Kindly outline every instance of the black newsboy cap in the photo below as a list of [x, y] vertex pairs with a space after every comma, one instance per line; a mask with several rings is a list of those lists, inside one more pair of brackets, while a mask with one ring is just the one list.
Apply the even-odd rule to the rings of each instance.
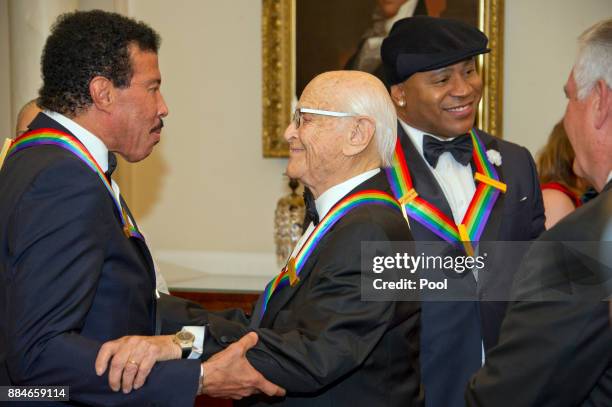
[[445, 67], [477, 55], [489, 52], [487, 46], [488, 40], [485, 34], [476, 28], [460, 21], [426, 16], [416, 16], [398, 20], [393, 26], [388, 36], [382, 43], [381, 52], [385, 75], [388, 85], [392, 85], [403, 82], [415, 73], [429, 71]]

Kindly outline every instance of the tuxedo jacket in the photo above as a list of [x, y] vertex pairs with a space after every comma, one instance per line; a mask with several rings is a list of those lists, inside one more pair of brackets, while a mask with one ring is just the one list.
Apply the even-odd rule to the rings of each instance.
[[[419, 302], [361, 301], [361, 242], [411, 240], [410, 232], [400, 212], [384, 206], [366, 205], [352, 210], [337, 222], [317, 245], [301, 271], [299, 285], [285, 287], [273, 294], [263, 317], [259, 314], [262, 298], [257, 301], [252, 318], [246, 317], [242, 311], [232, 310], [221, 313], [206, 313], [196, 307], [190, 310], [192, 316], [169, 330], [188, 322], [207, 325], [204, 348], [205, 358], [218, 352], [250, 331], [256, 331], [259, 337], [258, 344], [246, 354], [249, 362], [269, 380], [288, 390], [285, 398], [266, 399], [250, 398], [245, 404], [268, 404], [294, 406], [419, 406], [418, 328], [420, 311]], [[351, 193], [368, 189], [376, 189], [391, 193], [385, 176], [383, 171], [358, 186]], [[394, 255], [389, 244], [376, 255]], [[368, 277], [373, 273], [363, 270]]]
[[[515, 271], [516, 260], [507, 257], [514, 255], [500, 250], [488, 250], [487, 268], [479, 273], [478, 284], [472, 273], [464, 273], [461, 278], [466, 286], [471, 286], [475, 296], [480, 301], [422, 301], [421, 354], [422, 378], [425, 390], [426, 405], [433, 407], [464, 406], [463, 394], [470, 377], [482, 364], [482, 345], [487, 350], [497, 342], [500, 327], [505, 312], [506, 302], [498, 300], [508, 297]], [[528, 150], [515, 144], [494, 137], [484, 132], [476, 130], [486, 149], [499, 151], [502, 158], [502, 166], [494, 166], [501, 180], [507, 185], [507, 192], [499, 195], [481, 237], [481, 241], [529, 241], [537, 237], [544, 229], [544, 209], [535, 164]], [[412, 178], [414, 188], [422, 198], [431, 203], [453, 220], [452, 212], [443, 192], [426, 162], [418, 152], [401, 125], [398, 125], [398, 134]], [[415, 220], [410, 219], [411, 232], [416, 241], [442, 241], [439, 237]], [[471, 162], [473, 172], [476, 166]]]
[[[516, 406], [527, 407], [612, 406], [612, 330], [607, 302], [601, 299], [612, 298], [612, 257], [610, 232], [612, 216], [612, 182], [608, 184], [600, 196], [576, 210], [542, 235], [529, 251], [518, 275], [512, 292], [518, 300], [510, 305], [501, 329], [499, 343], [490, 351], [485, 365], [472, 379], [466, 394], [468, 406]], [[536, 286], [541, 287], [543, 300], [555, 297], [562, 293], [573, 293], [590, 286], [588, 295], [574, 296], [565, 301], [535, 301], [529, 291]], [[588, 242], [586, 246], [574, 245], [575, 242]]]
[[[97, 377], [93, 362], [102, 343], [127, 335], [154, 335], [156, 323], [155, 276], [151, 258], [145, 242], [124, 236], [118, 212], [109, 193], [95, 172], [70, 152], [55, 146], [46, 145], [28, 148], [8, 157], [0, 173], [0, 384], [5, 385], [70, 385], [70, 401], [92, 405], [130, 404], [135, 405], [192, 405], [198, 387], [199, 361], [181, 360], [157, 363], [150, 374], [144, 387], [127, 395], [115, 393], [109, 388], [107, 374]], [[39, 114], [30, 125], [30, 129], [50, 128], [70, 132], [44, 114]]]

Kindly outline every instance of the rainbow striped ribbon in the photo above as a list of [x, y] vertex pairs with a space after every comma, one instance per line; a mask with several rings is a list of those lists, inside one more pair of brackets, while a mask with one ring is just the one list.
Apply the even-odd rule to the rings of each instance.
[[11, 156], [22, 150], [32, 147], [43, 145], [53, 145], [64, 149], [72, 153], [96, 173], [108, 191], [112, 199], [121, 218], [124, 233], [128, 238], [132, 237], [140, 239], [144, 241], [144, 237], [130, 221], [126, 212], [115, 195], [111, 185], [106, 176], [95, 159], [79, 140], [73, 136], [55, 129], [47, 128], [43, 128], [27, 132], [16, 138], [9, 149], [7, 157]]
[[473, 128], [470, 132], [473, 145], [473, 157], [476, 167], [475, 179], [479, 183], [461, 223], [458, 225], [435, 206], [420, 197], [414, 187], [402, 147], [398, 138], [396, 144], [395, 153], [392, 167], [386, 170], [388, 179], [394, 194], [402, 207], [405, 217], [413, 219], [421, 224], [442, 239], [454, 244], [461, 242], [469, 255], [473, 255], [473, 249], [470, 243], [479, 241], [499, 194], [506, 191], [506, 185], [500, 181], [498, 173], [487, 159], [484, 146]]
[[365, 205], [382, 205], [390, 207], [397, 210], [401, 210], [399, 203], [390, 195], [384, 192], [377, 190], [366, 190], [348, 196], [336, 204], [319, 223], [315, 228], [295, 257], [290, 259], [279, 275], [268, 283], [263, 293], [263, 298], [260, 313], [261, 317], [265, 312], [268, 304], [273, 294], [289, 284], [292, 286], [299, 282], [299, 274], [310, 256], [320, 241], [329, 230], [344, 216], [350, 211], [358, 207]]

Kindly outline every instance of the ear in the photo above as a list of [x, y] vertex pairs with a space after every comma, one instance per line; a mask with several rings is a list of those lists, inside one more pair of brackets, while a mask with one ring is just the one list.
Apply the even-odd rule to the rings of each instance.
[[395, 85], [391, 86], [390, 90], [390, 94], [393, 101], [395, 105], [400, 107], [404, 107], [406, 103], [406, 97], [403, 88], [400, 83]]
[[594, 124], [597, 130], [602, 128], [606, 121], [612, 114], [612, 99], [611, 90], [604, 81], [600, 79], [595, 83], [593, 90], [594, 99], [593, 103], [594, 113]]
[[356, 119], [356, 125], [348, 136], [348, 141], [343, 145], [342, 151], [345, 156], [353, 156], [358, 154], [365, 150], [370, 144], [374, 136], [376, 127], [373, 119], [368, 117], [363, 116]]
[[115, 96], [115, 89], [111, 81], [107, 78], [100, 76], [96, 76], [89, 82], [89, 89], [93, 104], [99, 110], [107, 112], [111, 109]]

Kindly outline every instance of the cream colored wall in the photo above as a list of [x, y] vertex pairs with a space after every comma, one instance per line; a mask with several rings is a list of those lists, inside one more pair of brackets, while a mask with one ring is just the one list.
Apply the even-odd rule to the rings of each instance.
[[0, 0], [0, 146], [6, 137], [12, 137], [14, 130], [12, 126], [12, 114], [10, 88], [10, 39], [9, 35], [8, 0]]
[[129, 0], [129, 14], [145, 21], [157, 30], [163, 38], [160, 54], [160, 63], [163, 79], [162, 90], [170, 110], [162, 140], [153, 155], [143, 162], [133, 166], [129, 201], [154, 250], [174, 250], [179, 249], [211, 251], [273, 252], [273, 215], [277, 199], [285, 192], [283, 177], [286, 159], [263, 159], [261, 152], [261, 0], [167, 2], [162, 0]]
[[504, 105], [503, 135], [506, 139], [527, 146], [534, 155], [544, 144], [555, 123], [563, 117], [566, 104], [563, 88], [573, 64], [576, 52], [576, 41], [581, 32], [599, 20], [612, 17], [612, 0], [506, 0], [505, 24]]
[[26, 1], [8, 0], [8, 21], [10, 44], [10, 64], [11, 114], [12, 118], [11, 128], [15, 127], [16, 115], [24, 104], [37, 96], [38, 91], [42, 83], [39, 66], [42, 49], [49, 34], [51, 25], [59, 14], [76, 9], [79, 5], [79, 0], [30, 0]]

